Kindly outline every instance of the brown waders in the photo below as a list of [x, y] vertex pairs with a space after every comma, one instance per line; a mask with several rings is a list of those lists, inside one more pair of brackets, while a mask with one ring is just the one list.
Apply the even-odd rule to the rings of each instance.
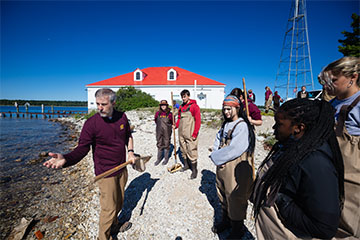
[[159, 115], [156, 120], [156, 136], [158, 152], [157, 156], [157, 160], [154, 165], [158, 165], [161, 162], [163, 153], [164, 153], [164, 157], [165, 159], [163, 163], [161, 164], [165, 165], [167, 164], [169, 160], [170, 146], [170, 142], [172, 131], [172, 120], [168, 118], [169, 114], [169, 113], [165, 115]]
[[336, 127], [336, 133], [339, 146], [341, 150], [344, 163], [344, 184], [345, 198], [344, 205], [341, 216], [338, 231], [335, 238], [339, 239], [343, 238], [350, 239], [360, 239], [360, 136], [354, 136], [349, 134], [345, 126], [345, 121], [347, 116], [350, 111], [360, 100], [360, 96], [349, 105], [345, 105], [341, 107]]
[[[216, 180], [217, 194], [223, 210], [223, 222], [215, 225], [212, 230], [218, 232], [223, 231], [230, 227], [228, 221], [229, 219], [232, 230], [228, 239], [236, 239], [240, 238], [245, 234], [244, 219], [246, 219], [246, 215], [248, 202], [251, 192], [253, 182], [251, 162], [251, 154], [244, 152], [241, 156], [220, 166], [217, 166], [216, 173]], [[228, 138], [221, 139], [220, 148], [222, 148], [230, 144], [232, 133], [237, 125], [243, 121], [239, 121], [227, 134]]]
[[184, 161], [184, 166], [182, 171], [189, 169], [191, 164], [192, 175], [191, 173], [191, 179], [197, 178], [197, 163], [198, 153], [197, 149], [198, 143], [198, 138], [195, 140], [192, 139], [192, 135], [194, 131], [195, 124], [195, 120], [190, 111], [190, 105], [185, 112], [181, 112], [181, 118], [179, 124], [178, 132], [179, 138], [180, 148]]
[[266, 114], [271, 107], [271, 105], [273, 100], [273, 96], [274, 95], [270, 94], [268, 100], [266, 100], [265, 105], [265, 110]]

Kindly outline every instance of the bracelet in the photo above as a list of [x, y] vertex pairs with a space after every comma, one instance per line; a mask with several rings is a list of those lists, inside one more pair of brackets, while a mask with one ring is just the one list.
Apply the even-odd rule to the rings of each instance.
[[134, 152], [134, 150], [132, 149], [128, 149], [128, 152]]

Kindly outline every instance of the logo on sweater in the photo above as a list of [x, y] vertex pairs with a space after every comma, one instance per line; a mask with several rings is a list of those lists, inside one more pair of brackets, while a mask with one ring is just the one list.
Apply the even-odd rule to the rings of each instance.
[[120, 130], [123, 130], [124, 129], [124, 125], [122, 123], [120, 126]]

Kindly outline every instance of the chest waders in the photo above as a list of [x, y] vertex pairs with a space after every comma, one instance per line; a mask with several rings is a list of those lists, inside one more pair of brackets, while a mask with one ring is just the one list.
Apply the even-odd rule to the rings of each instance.
[[198, 153], [197, 149], [198, 143], [198, 138], [195, 140], [192, 139], [192, 135], [194, 131], [195, 125], [195, 120], [190, 111], [191, 104], [183, 111], [181, 108], [181, 112], [179, 126], [178, 131], [180, 148], [182, 156], [184, 160], [184, 166], [181, 171], [185, 171], [191, 167], [192, 172], [191, 179], [197, 178], [197, 163]]
[[345, 121], [352, 108], [360, 101], [360, 95], [349, 105], [343, 105], [340, 110], [338, 120], [336, 124], [335, 131], [344, 162], [344, 184], [345, 198], [344, 205], [341, 216], [338, 231], [335, 237], [337, 239], [343, 238], [352, 239], [360, 239], [360, 136], [354, 136], [349, 134], [345, 126]]
[[159, 114], [156, 121], [156, 136], [158, 152], [157, 155], [157, 160], [154, 165], [158, 165], [161, 161], [163, 157], [163, 152], [164, 154], [165, 161], [161, 164], [165, 165], [168, 163], [169, 159], [170, 146], [170, 142], [172, 131], [172, 123], [170, 118], [169, 120], [169, 113], [165, 114], [167, 115], [161, 115]]
[[266, 114], [271, 107], [271, 105], [273, 100], [273, 96], [274, 95], [270, 94], [268, 100], [266, 100], [265, 105], [265, 110]]
[[[216, 180], [217, 194], [222, 207], [223, 215], [223, 221], [225, 220], [224, 215], [228, 217], [230, 221], [232, 230], [228, 239], [239, 239], [245, 234], [245, 228], [243, 224], [244, 219], [246, 219], [246, 215], [248, 202], [247, 202], [250, 196], [253, 182], [251, 162], [251, 154], [244, 152], [243, 154], [233, 160], [229, 161], [222, 165], [216, 167]], [[227, 132], [227, 137], [225, 137], [222, 131], [221, 135], [220, 145], [219, 148], [223, 148], [229, 145], [232, 139], [232, 134], [238, 124], [245, 121], [241, 120], [236, 123], [234, 127]]]
[[[287, 229], [281, 221], [279, 217], [279, 212], [274, 203], [272, 206], [268, 207], [264, 206], [260, 208], [259, 212], [255, 220], [256, 235], [259, 240], [276, 239], [284, 239], [289, 240], [302, 239], [296, 237], [291, 231]], [[272, 166], [274, 161], [282, 154], [277, 152], [262, 168], [258, 170], [257, 175], [260, 180], [265, 176], [268, 171], [268, 169]], [[258, 192], [264, 187], [258, 183], [257, 181], [254, 186], [254, 192]], [[273, 195], [269, 190], [266, 196]]]

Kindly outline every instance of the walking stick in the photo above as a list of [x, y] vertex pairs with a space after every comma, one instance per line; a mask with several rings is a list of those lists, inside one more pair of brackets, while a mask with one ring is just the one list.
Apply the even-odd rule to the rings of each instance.
[[[175, 131], [174, 129], [174, 135], [173, 133], [174, 139], [174, 153], [175, 163], [172, 167], [168, 168], [168, 171], [172, 173], [173, 173], [181, 169], [181, 164], [177, 163], [176, 145], [176, 140]], [[173, 92], [171, 92], [171, 102], [173, 106], [172, 109], [172, 120], [173, 124], [175, 123], [175, 119], [174, 110], [175, 107], [173, 103]]]
[[[249, 110], [248, 105], [247, 94], [245, 80], [246, 79], [242, 78], [243, 84], [244, 96], [245, 104], [246, 114], [249, 119]], [[255, 175], [254, 158], [254, 152], [251, 157], [252, 173], [253, 180], [255, 180]]]

